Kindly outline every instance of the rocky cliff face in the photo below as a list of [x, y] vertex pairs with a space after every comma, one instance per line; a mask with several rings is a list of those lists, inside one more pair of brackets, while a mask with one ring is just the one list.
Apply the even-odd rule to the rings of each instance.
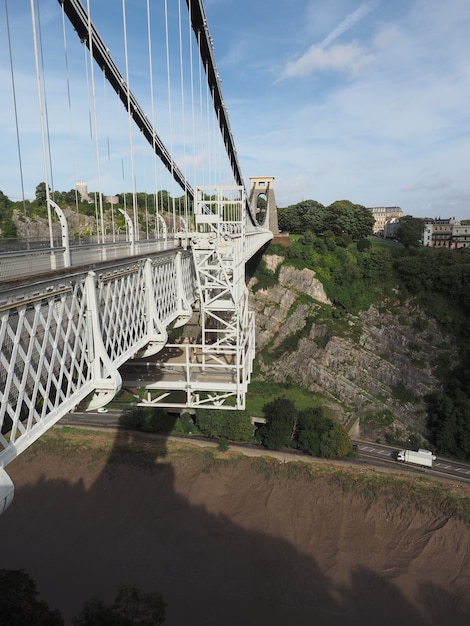
[[[280, 382], [290, 381], [326, 396], [343, 422], [351, 425], [357, 415], [360, 421], [362, 434], [377, 437], [383, 436], [386, 430], [400, 437], [416, 434], [426, 440], [424, 396], [439, 387], [435, 369], [436, 363], [452, 359], [454, 350], [451, 343], [440, 332], [433, 320], [427, 319], [419, 309], [409, 306], [389, 310], [373, 308], [337, 323], [330, 318], [331, 304], [314, 272], [308, 269], [298, 270], [283, 265], [280, 269], [278, 285], [270, 289], [259, 290], [251, 294], [251, 305], [256, 312], [257, 344], [262, 376]], [[282, 257], [265, 257], [269, 269], [275, 269], [282, 261]]]

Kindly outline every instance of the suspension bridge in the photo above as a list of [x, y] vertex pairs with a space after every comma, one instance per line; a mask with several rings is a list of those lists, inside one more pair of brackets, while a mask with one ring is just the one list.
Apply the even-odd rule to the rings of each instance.
[[[255, 352], [254, 315], [249, 309], [244, 264], [278, 232], [272, 177], [252, 177], [247, 187], [241, 172], [202, 0], [133, 1], [114, 7], [112, 19], [101, 2], [70, 0], [31, 0], [28, 9], [4, 1], [0, 54], [6, 58], [0, 77], [6, 113], [5, 137], [10, 134], [18, 155], [3, 153], [0, 183], [3, 192], [23, 206], [17, 217], [20, 238], [0, 240], [0, 427], [0, 512], [10, 504], [15, 489], [4, 468], [66, 414], [79, 407], [94, 411], [106, 406], [123, 388], [139, 389], [138, 404], [180, 409], [201, 407], [243, 409]], [[43, 194], [45, 237], [33, 234], [40, 224], [33, 210]], [[36, 204], [27, 198], [36, 175]], [[65, 195], [58, 189], [73, 180], [72, 191]]]

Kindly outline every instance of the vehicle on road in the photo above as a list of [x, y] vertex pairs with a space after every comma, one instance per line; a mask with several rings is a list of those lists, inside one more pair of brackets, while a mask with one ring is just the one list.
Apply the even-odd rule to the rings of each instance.
[[426, 467], [432, 467], [433, 460], [436, 460], [436, 456], [430, 451], [425, 449], [419, 449], [418, 451], [408, 450], [403, 450], [398, 452], [397, 457], [397, 461], [407, 463], [418, 465]]

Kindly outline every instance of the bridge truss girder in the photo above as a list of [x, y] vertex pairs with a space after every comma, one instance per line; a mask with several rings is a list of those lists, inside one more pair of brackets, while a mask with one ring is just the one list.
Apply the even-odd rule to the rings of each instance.
[[153, 354], [161, 350], [168, 341], [167, 326], [183, 324], [190, 318], [195, 297], [195, 281], [193, 261], [190, 252], [179, 250], [152, 258], [135, 258], [98, 271], [84, 272], [27, 287], [13, 289], [0, 296], [0, 467], [4, 467], [62, 417], [80, 404], [94, 410], [108, 403], [120, 389], [122, 383], [119, 367], [131, 358]]
[[161, 406], [177, 408], [194, 408], [198, 407], [236, 409], [244, 409], [247, 388], [250, 381], [255, 350], [255, 337], [254, 314], [248, 310], [248, 292], [245, 281], [246, 233], [246, 199], [243, 186], [227, 187], [196, 187], [194, 208], [195, 232], [188, 235], [195, 271], [197, 289], [198, 341], [193, 341], [187, 338], [184, 343], [167, 345], [162, 353], [165, 358], [152, 363], [144, 363], [134, 378], [131, 364], [124, 381], [126, 388], [145, 388], [145, 398], [139, 397], [138, 403], [143, 406]]

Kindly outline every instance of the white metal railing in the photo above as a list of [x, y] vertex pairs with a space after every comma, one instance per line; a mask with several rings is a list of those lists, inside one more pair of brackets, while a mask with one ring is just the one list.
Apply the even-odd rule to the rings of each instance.
[[[177, 239], [166, 239], [142, 240], [134, 243], [123, 241], [100, 244], [84, 244], [70, 247], [71, 264], [73, 268], [101, 262], [118, 260], [133, 256], [139, 256], [176, 248], [179, 244]], [[64, 255], [65, 249], [58, 247], [53, 249], [47, 248], [40, 248], [0, 253], [0, 282], [11, 279], [31, 277], [67, 268]], [[134, 255], [131, 254], [132, 244], [134, 248]]]

